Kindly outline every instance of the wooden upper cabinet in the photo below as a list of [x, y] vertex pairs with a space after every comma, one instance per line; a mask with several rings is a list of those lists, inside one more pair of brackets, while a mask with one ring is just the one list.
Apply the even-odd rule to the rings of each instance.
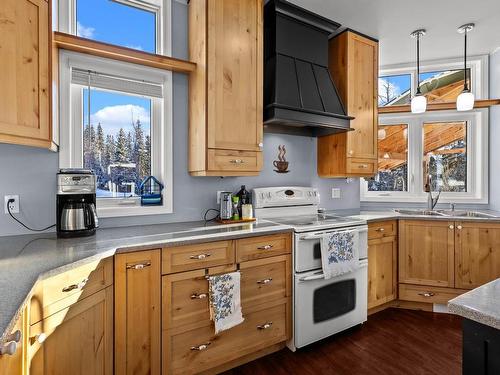
[[2, 93], [0, 97], [0, 142], [50, 148], [51, 144], [50, 103], [50, 32], [49, 3], [44, 0], [2, 0], [0, 7], [0, 80], [2, 84]]
[[455, 255], [456, 277], [455, 284], [456, 288], [472, 289], [500, 277], [500, 224], [485, 222], [457, 222], [455, 234]]
[[329, 67], [332, 77], [348, 115], [355, 117], [350, 124], [353, 131], [326, 136], [318, 138], [318, 176], [324, 177], [372, 176], [377, 173], [377, 163], [378, 153], [377, 148], [378, 106], [378, 42], [348, 30], [331, 39], [329, 46]]
[[404, 283], [433, 286], [454, 287], [454, 222], [450, 221], [424, 220], [401, 220], [399, 226], [399, 282]]
[[197, 63], [197, 69], [190, 75], [189, 94], [190, 111], [189, 130], [189, 170], [192, 175], [257, 175], [262, 167], [263, 120], [262, 121], [263, 69], [262, 35], [263, 31], [262, 15], [263, 7], [262, 0], [191, 0], [189, 4], [189, 42], [190, 60]]

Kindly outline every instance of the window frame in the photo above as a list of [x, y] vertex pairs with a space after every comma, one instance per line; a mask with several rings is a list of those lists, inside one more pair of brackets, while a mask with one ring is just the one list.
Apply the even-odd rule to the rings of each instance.
[[[467, 66], [470, 70], [471, 91], [475, 96], [475, 100], [488, 99], [489, 91], [488, 72], [489, 58], [487, 54], [468, 57], [467, 62]], [[416, 90], [418, 82], [417, 71], [414, 63], [406, 63], [404, 64], [397, 64], [384, 66], [379, 69], [378, 78], [408, 74], [411, 74], [410, 91], [410, 98]], [[463, 70], [463, 58], [454, 58], [442, 60], [431, 60], [420, 62], [420, 74], [438, 71], [457, 70]]]
[[[82, 86], [78, 86], [71, 83], [71, 68], [87, 69], [137, 80], [146, 80], [161, 85], [163, 89], [163, 98], [151, 98], [151, 173], [157, 177], [164, 185], [162, 206], [140, 206], [140, 198], [97, 198], [97, 212], [100, 217], [113, 217], [173, 213], [173, 132], [172, 128], [173, 118], [172, 72], [159, 69], [66, 51], [60, 51], [60, 101], [59, 105], [60, 115], [60, 129], [59, 162], [60, 168], [81, 168], [83, 164], [83, 131], [81, 121], [83, 110]], [[117, 92], [126, 95], [127, 93]]]
[[440, 203], [488, 203], [488, 121], [489, 109], [479, 109], [467, 112], [447, 111], [427, 112], [419, 115], [409, 114], [385, 114], [379, 116], [379, 125], [408, 124], [408, 192], [394, 192], [368, 191], [368, 182], [364, 179], [360, 179], [360, 198], [362, 202], [385, 202], [418, 203], [427, 201], [427, 195], [422, 188], [424, 179], [422, 167], [423, 159], [423, 145], [424, 141], [423, 124], [431, 122], [452, 122], [467, 121], [467, 192], [462, 193], [450, 192], [443, 192], [440, 199]]
[[[156, 14], [156, 43], [155, 41], [157, 55], [171, 56], [172, 50], [172, 5], [170, 0], [111, 0], [117, 3], [152, 12]], [[53, 0], [58, 2], [57, 8], [58, 12], [56, 23], [58, 31], [74, 35], [77, 33], [76, 4], [76, 0]], [[120, 47], [127, 47], [117, 45]]]

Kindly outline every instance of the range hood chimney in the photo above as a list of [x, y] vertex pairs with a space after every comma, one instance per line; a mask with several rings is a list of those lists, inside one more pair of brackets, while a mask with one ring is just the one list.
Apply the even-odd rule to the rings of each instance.
[[328, 37], [341, 25], [283, 0], [271, 0], [265, 5], [264, 16], [264, 131], [274, 133], [282, 133], [312, 136], [321, 136], [351, 130], [349, 124], [352, 117], [347, 116], [328, 69]]

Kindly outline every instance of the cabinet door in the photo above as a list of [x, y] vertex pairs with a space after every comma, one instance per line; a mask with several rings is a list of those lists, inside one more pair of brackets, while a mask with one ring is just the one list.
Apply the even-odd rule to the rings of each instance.
[[399, 230], [399, 282], [420, 285], [431, 285], [447, 287], [454, 287], [454, 223], [446, 221], [406, 220], [401, 220]]
[[160, 318], [161, 295], [160, 250], [154, 250], [120, 254], [115, 257], [115, 298], [116, 302], [115, 315], [115, 373], [124, 375], [160, 374], [160, 333], [161, 329]]
[[260, 145], [263, 136], [262, 107], [263, 78], [262, 71], [263, 58], [262, 51], [262, 0], [208, 0], [207, 12], [208, 16], [207, 34], [208, 38], [207, 58], [208, 74], [207, 96], [208, 102], [208, 123], [207, 132], [208, 148], [244, 151], [261, 151]]
[[27, 342], [24, 337], [25, 334], [24, 325], [25, 314], [23, 313], [18, 319], [11, 333], [12, 337], [7, 341], [15, 341], [14, 335], [17, 331], [21, 332], [21, 336], [20, 341], [16, 342], [17, 346], [15, 351], [12, 355], [8, 354], [0, 355], [0, 374], [13, 375], [23, 375], [23, 362], [25, 343]]
[[0, 78], [2, 85], [2, 95], [0, 95], [0, 142], [23, 144], [45, 147], [49, 147], [50, 132], [49, 105], [49, 3], [44, 0], [2, 0], [0, 7], [0, 59], [1, 63]]
[[457, 288], [474, 288], [500, 277], [500, 224], [484, 222], [458, 222], [456, 225], [455, 258], [456, 256], [456, 279], [455, 283]]
[[378, 84], [378, 43], [374, 41], [356, 34], [348, 32], [348, 62], [347, 67], [348, 73], [347, 88], [347, 104], [348, 114], [355, 117], [350, 124], [354, 131], [347, 134], [348, 139], [347, 146], [347, 156], [355, 158], [377, 158], [377, 148], [378, 94], [377, 90]]
[[30, 327], [30, 333], [29, 340], [30, 344], [29, 353], [30, 364], [29, 369], [29, 375], [61, 375], [65, 374], [80, 375], [96, 375], [100, 374], [111, 375], [113, 371], [113, 291], [112, 287], [108, 287], [45, 319]]
[[397, 242], [396, 237], [386, 237], [370, 240], [368, 244], [368, 309], [378, 306], [396, 299], [397, 277]]

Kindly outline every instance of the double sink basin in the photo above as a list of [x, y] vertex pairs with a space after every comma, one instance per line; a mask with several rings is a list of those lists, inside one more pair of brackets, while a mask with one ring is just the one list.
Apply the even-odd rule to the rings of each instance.
[[457, 210], [439, 210], [417, 209], [395, 209], [394, 211], [404, 215], [429, 216], [434, 216], [456, 218], [500, 218], [500, 216], [495, 215], [487, 213], [477, 211]]

